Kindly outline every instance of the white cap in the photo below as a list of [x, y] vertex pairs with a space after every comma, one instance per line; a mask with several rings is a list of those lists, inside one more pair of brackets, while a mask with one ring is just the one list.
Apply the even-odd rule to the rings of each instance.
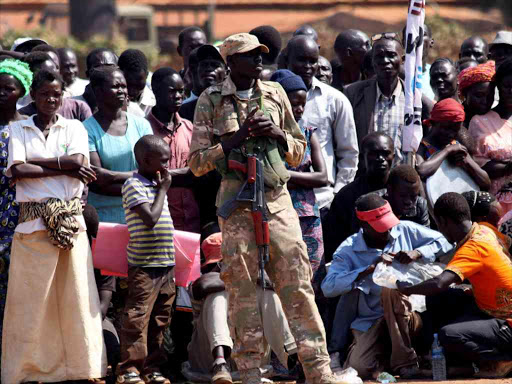
[[18, 47], [30, 41], [34, 41], [34, 45], [44, 44], [48, 44], [47, 42], [43, 40], [38, 38], [27, 37], [23, 37], [15, 40], [11, 48], [11, 51], [16, 51]]

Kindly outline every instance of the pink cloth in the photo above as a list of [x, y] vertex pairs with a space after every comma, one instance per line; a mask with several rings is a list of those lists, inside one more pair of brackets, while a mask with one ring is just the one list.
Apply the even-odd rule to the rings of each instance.
[[[475, 159], [480, 166], [485, 165], [488, 161], [493, 160], [502, 161], [512, 159], [512, 122], [501, 118], [498, 113], [491, 111], [484, 115], [477, 115], [472, 118], [469, 127], [469, 134], [474, 138], [477, 148]], [[503, 206], [507, 212], [512, 210], [512, 193], [508, 192], [500, 192], [503, 186], [512, 180], [512, 175], [491, 180], [491, 185], [490, 192], [494, 194]]]
[[[177, 114], [175, 114], [174, 127], [172, 131], [164, 124], [157, 119], [150, 110], [147, 119], [151, 125], [154, 134], [162, 139], [169, 144], [170, 154], [169, 169], [176, 169], [188, 167], [188, 159], [193, 129], [193, 125], [189, 120], [183, 119]], [[173, 221], [174, 227], [179, 230], [200, 233], [199, 207], [192, 189], [191, 188], [175, 187], [171, 187], [167, 193], [169, 207]]]
[[[129, 239], [129, 234], [127, 225], [114, 223], [106, 223], [100, 222], [97, 238], [94, 241], [92, 250], [94, 267], [101, 270], [103, 275], [127, 276], [128, 268], [126, 249]], [[174, 241], [176, 261], [175, 272], [176, 285], [186, 287], [200, 276], [200, 235], [193, 233], [176, 230], [174, 232]]]

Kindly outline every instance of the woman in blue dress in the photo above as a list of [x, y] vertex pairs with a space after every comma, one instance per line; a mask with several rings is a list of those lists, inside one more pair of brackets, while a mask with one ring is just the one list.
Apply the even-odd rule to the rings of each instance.
[[91, 76], [91, 85], [97, 100], [98, 111], [83, 123], [88, 132], [90, 156], [90, 162], [97, 175], [97, 180], [89, 186], [90, 190], [88, 198], [88, 203], [95, 207], [101, 222], [121, 223], [125, 225], [125, 214], [122, 206], [121, 189], [124, 183], [137, 169], [137, 165], [133, 151], [135, 143], [143, 136], [153, 133], [150, 124], [146, 119], [126, 113], [123, 109], [128, 97], [126, 80], [120, 69], [116, 67], [105, 67], [94, 70]]

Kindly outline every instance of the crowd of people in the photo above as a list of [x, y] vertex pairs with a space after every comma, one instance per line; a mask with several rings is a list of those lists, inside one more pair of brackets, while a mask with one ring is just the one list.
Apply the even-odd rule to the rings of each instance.
[[[230, 36], [216, 46], [208, 44], [205, 33], [196, 26], [180, 31], [178, 49], [184, 68], [161, 67], [152, 72], [142, 50], [128, 49], [119, 55], [107, 48], [95, 48], [86, 57], [85, 79], [80, 78], [77, 56], [70, 47], [54, 47], [39, 38], [19, 38], [10, 49], [0, 50], [0, 299], [1, 381], [6, 384], [30, 382], [170, 383], [169, 377], [223, 384], [260, 384], [269, 379], [325, 384], [343, 383], [350, 367], [363, 379], [375, 379], [385, 371], [403, 379], [432, 376], [431, 347], [435, 334], [445, 351], [448, 377], [505, 377], [512, 372], [512, 44], [512, 32], [500, 31], [491, 43], [476, 35], [462, 42], [458, 60], [429, 57], [435, 33], [425, 24], [421, 78], [423, 138], [414, 156], [402, 151], [405, 100], [403, 32], [382, 32], [371, 37], [358, 30], [342, 30], [334, 41], [332, 62], [319, 54], [321, 42], [313, 26], [300, 26], [286, 44], [275, 27], [265, 25]], [[113, 277], [93, 268], [92, 253], [100, 222], [126, 224], [130, 237], [126, 250], [128, 277]], [[201, 276], [187, 287], [175, 285], [175, 230], [198, 233], [201, 245]], [[443, 272], [421, 282], [396, 281], [394, 289], [376, 284], [374, 271], [394, 264], [423, 266], [429, 271], [442, 264]], [[260, 188], [265, 203], [255, 212], [252, 189]], [[263, 186], [252, 175], [254, 158], [259, 170]], [[261, 274], [262, 249], [270, 254]], [[421, 306], [410, 295], [423, 297]]]

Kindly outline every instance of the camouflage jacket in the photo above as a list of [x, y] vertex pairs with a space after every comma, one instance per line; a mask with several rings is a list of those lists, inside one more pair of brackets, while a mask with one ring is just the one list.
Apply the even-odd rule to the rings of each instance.
[[[196, 106], [194, 121], [194, 129], [190, 147], [189, 166], [192, 172], [197, 176], [203, 175], [216, 168], [216, 161], [225, 158], [221, 142], [229, 138], [239, 129], [238, 117], [242, 125], [251, 110], [260, 103], [260, 98], [263, 97], [263, 107], [273, 122], [285, 132], [287, 144], [285, 159], [288, 164], [293, 167], [298, 166], [302, 160], [306, 144], [305, 138], [294, 118], [288, 98], [282, 87], [277, 83], [257, 80], [255, 91], [250, 100], [240, 99], [236, 94], [236, 87], [229, 76], [223, 83], [210, 87], [202, 93]], [[276, 213], [285, 207], [285, 200], [290, 199], [286, 186], [266, 192], [267, 205], [270, 213]], [[216, 204], [218, 208], [226, 201], [233, 197], [242, 186], [242, 182], [238, 180], [223, 178], [217, 197]], [[239, 116], [238, 116], [233, 104], [233, 99], [236, 103]]]

